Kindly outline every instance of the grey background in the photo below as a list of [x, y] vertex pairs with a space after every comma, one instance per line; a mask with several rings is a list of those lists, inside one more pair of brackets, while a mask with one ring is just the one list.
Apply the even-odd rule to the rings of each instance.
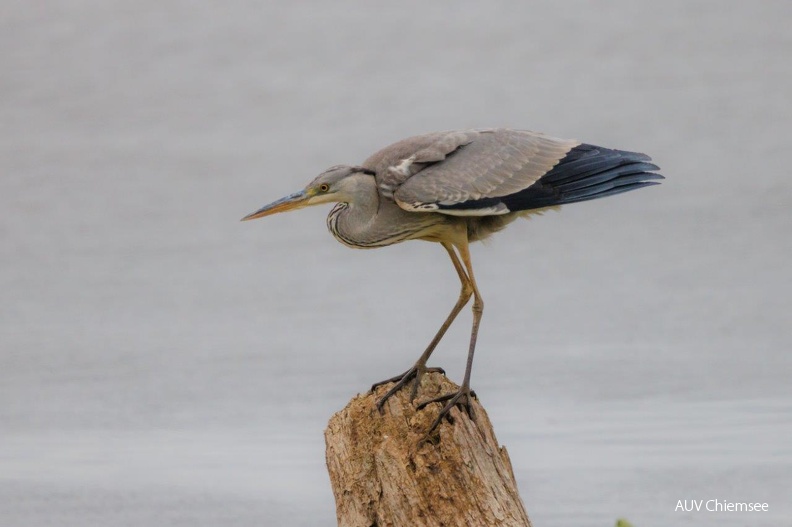
[[[791, 283], [789, 273], [792, 188], [788, 167], [792, 126], [791, 2], [401, 2], [397, 3], [117, 1], [37, 2], [6, 0], [0, 8], [0, 502], [0, 525], [335, 525], [334, 506], [324, 466], [323, 429], [329, 416], [372, 382], [402, 371], [416, 358], [456, 299], [458, 284], [443, 250], [418, 241], [375, 251], [350, 251], [328, 236], [321, 207], [241, 225], [239, 217], [302, 186], [328, 165], [357, 162], [396, 139], [427, 131], [509, 125], [651, 154], [668, 178], [663, 185], [516, 223], [489, 244], [472, 248], [478, 279], [487, 303], [472, 381], [510, 453], [526, 507], [537, 526], [604, 526], [623, 515], [640, 527], [676, 525], [792, 525]], [[433, 360], [460, 381], [470, 318], [466, 312], [446, 337]], [[674, 513], [677, 500], [767, 501], [767, 513]]]

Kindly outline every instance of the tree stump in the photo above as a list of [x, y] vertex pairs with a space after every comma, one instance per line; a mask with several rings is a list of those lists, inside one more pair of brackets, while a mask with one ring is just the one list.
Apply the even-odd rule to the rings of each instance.
[[[438, 402], [418, 412], [409, 400], [410, 386], [388, 399], [382, 415], [376, 410], [376, 403], [389, 386], [378, 387], [377, 392], [356, 395], [346, 407], [331, 418], [325, 432], [326, 459], [336, 503], [338, 525], [343, 527], [516, 526], [526, 527], [531, 525], [518, 493], [509, 457], [505, 448], [499, 446], [486, 412], [476, 399], [472, 403], [474, 421], [457, 408], [450, 413], [453, 423], [444, 420], [426, 441], [422, 440], [441, 407]], [[432, 373], [424, 377], [419, 394], [421, 400], [457, 390], [457, 386], [440, 374]]]

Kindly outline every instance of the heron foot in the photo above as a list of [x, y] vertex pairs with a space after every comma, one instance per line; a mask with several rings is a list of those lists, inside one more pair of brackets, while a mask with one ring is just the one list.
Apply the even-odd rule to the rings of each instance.
[[468, 387], [463, 385], [457, 392], [450, 393], [419, 403], [416, 409], [420, 410], [433, 403], [439, 403], [446, 402], [445, 406], [441, 409], [439, 414], [433, 422], [427, 432], [426, 436], [428, 437], [445, 417], [451, 424], [453, 421], [449, 412], [456, 406], [461, 407], [468, 415], [473, 420], [475, 420], [475, 414], [471, 405], [471, 397], [476, 398], [475, 392]]
[[417, 364], [412, 367], [402, 374], [373, 384], [371, 390], [373, 391], [380, 386], [395, 382], [396, 384], [388, 390], [384, 396], [380, 398], [376, 405], [379, 412], [382, 413], [385, 402], [392, 396], [408, 384], [413, 379], [413, 384], [410, 397], [410, 401], [414, 400], [423, 375], [429, 372], [436, 372], [445, 375], [445, 371], [441, 368], [437, 367], [427, 367], [422, 364]]

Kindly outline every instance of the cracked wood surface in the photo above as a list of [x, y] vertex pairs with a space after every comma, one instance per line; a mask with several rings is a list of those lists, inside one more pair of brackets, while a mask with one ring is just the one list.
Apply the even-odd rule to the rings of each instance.
[[[375, 408], [376, 401], [390, 386], [384, 384], [374, 393], [357, 394], [346, 407], [332, 417], [325, 432], [327, 465], [336, 502], [338, 525], [343, 527], [434, 526], [531, 526], [518, 492], [506, 447], [499, 446], [487, 414], [477, 399], [472, 402], [474, 421], [457, 408], [451, 411], [453, 423], [444, 421], [426, 442], [420, 442], [440, 408], [438, 403], [418, 412], [409, 400], [409, 386], [389, 399], [381, 416]], [[457, 390], [457, 386], [440, 374], [426, 374], [418, 396], [421, 400]]]

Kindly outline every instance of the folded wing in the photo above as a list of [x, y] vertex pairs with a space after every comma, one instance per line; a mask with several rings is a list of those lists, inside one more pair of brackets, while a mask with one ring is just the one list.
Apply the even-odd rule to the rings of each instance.
[[364, 164], [375, 170], [378, 184], [383, 195], [390, 197], [403, 209], [416, 212], [429, 211], [453, 215], [476, 216], [503, 214], [599, 198], [654, 184], [663, 177], [654, 172], [658, 167], [650, 163], [650, 158], [643, 154], [603, 148], [574, 141], [559, 139], [528, 131], [499, 129], [436, 133], [407, 139], [378, 152]]

